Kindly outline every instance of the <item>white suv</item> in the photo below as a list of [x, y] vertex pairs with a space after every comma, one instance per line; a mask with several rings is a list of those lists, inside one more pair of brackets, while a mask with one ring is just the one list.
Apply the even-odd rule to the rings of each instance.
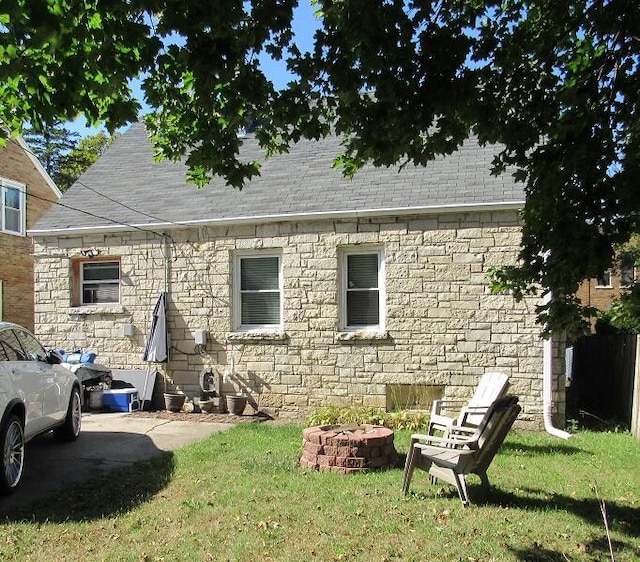
[[25, 455], [25, 443], [37, 435], [52, 430], [56, 438], [63, 441], [73, 441], [79, 436], [81, 425], [82, 401], [81, 385], [75, 374], [59, 364], [62, 358], [55, 352], [46, 350], [28, 330], [14, 323], [0, 322], [0, 412], [2, 416], [0, 424], [0, 445], [2, 452], [2, 464], [0, 468], [0, 494], [9, 494], [17, 488], [22, 478]]

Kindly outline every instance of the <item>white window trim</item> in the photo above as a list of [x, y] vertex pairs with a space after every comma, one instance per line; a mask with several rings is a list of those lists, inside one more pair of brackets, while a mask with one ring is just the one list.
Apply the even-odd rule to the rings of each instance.
[[[282, 332], [284, 329], [284, 301], [283, 278], [283, 262], [281, 252], [271, 251], [241, 251], [234, 254], [233, 263], [233, 298], [232, 303], [233, 327], [234, 331], [247, 333], [256, 332]], [[279, 312], [280, 322], [277, 324], [247, 325], [242, 325], [241, 306], [241, 260], [249, 258], [270, 258], [278, 258], [278, 291], [280, 295], [280, 308]]]
[[[0, 231], [6, 234], [23, 237], [26, 236], [26, 185], [21, 183], [6, 179], [0, 176]], [[4, 199], [5, 188], [9, 188], [18, 190], [20, 195], [20, 232], [5, 229], [5, 208]]]
[[[385, 272], [385, 255], [384, 248], [377, 246], [358, 246], [356, 247], [348, 247], [342, 248], [339, 254], [340, 264], [339, 270], [340, 292], [339, 306], [340, 310], [340, 330], [347, 332], [365, 332], [372, 331], [376, 333], [383, 333], [386, 329], [386, 295]], [[347, 308], [346, 304], [347, 284], [347, 277], [348, 273], [347, 260], [348, 256], [362, 254], [374, 254], [378, 254], [378, 288], [379, 296], [379, 323], [374, 325], [366, 326], [351, 326], [347, 324]]]
[[[80, 282], [79, 291], [80, 289], [79, 301], [81, 307], [94, 307], [117, 306], [121, 304], [122, 295], [121, 292], [121, 278], [122, 280], [121, 264], [119, 260], [109, 259], [111, 260], [87, 261], [83, 261], [79, 266], [80, 271], [79, 272]], [[94, 264], [97, 263], [118, 263], [118, 280], [112, 280], [100, 281], [100, 283], [111, 284], [117, 284], [118, 288], [118, 301], [114, 303], [85, 303], [83, 299], [84, 297], [84, 286], [85, 282], [84, 277], [84, 266]], [[88, 283], [96, 283], [95, 279], [87, 282]]]
[[599, 278], [595, 278], [595, 288], [602, 289], [611, 289], [613, 288], [612, 281], [612, 271], [611, 269], [607, 269], [604, 273], [603, 271], [603, 276], [608, 274], [609, 280], [609, 284], [605, 285], [599, 284]]

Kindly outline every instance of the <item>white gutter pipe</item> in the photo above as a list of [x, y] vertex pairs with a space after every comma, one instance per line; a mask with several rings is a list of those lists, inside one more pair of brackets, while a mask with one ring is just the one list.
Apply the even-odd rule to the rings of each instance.
[[119, 223], [114, 220], [114, 224], [101, 226], [62, 227], [42, 229], [28, 229], [27, 234], [31, 236], [71, 236], [81, 234], [97, 234], [116, 233], [137, 230], [147, 230], [152, 232], [156, 230], [183, 229], [188, 227], [205, 226], [222, 226], [252, 224], [267, 224], [277, 222], [291, 222], [311, 220], [336, 220], [424, 214], [467, 212], [482, 212], [523, 209], [524, 201], [506, 201], [508, 202], [468, 204], [434, 205], [394, 208], [387, 208], [335, 211], [322, 211], [260, 215], [235, 216], [211, 219], [203, 219], [171, 222], [131, 223]]
[[[543, 417], [545, 430], [552, 435], [564, 439], [569, 439], [571, 434], [553, 426], [552, 416], [553, 398], [553, 355], [552, 342], [551, 338], [546, 338], [543, 343]], [[545, 298], [546, 303], [550, 300], [551, 296], [549, 292]]]

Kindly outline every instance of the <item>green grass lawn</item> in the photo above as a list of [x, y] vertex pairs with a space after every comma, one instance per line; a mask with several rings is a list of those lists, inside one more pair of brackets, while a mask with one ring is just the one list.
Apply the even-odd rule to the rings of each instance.
[[[306, 470], [298, 466], [301, 444], [301, 427], [245, 424], [159, 458], [114, 473], [3, 519], [0, 529], [0, 560], [87, 561], [314, 561], [473, 561], [516, 560], [565, 562], [611, 560], [599, 499], [604, 500], [617, 562], [640, 560], [640, 444], [628, 434], [580, 432], [567, 442], [539, 433], [512, 432], [488, 472], [495, 489], [484, 496], [474, 476], [470, 478], [471, 507], [463, 508], [452, 486], [431, 484], [425, 472], [415, 471], [409, 496], [400, 494], [402, 469], [347, 475]], [[410, 431], [396, 431], [396, 447], [402, 457], [407, 451]]]

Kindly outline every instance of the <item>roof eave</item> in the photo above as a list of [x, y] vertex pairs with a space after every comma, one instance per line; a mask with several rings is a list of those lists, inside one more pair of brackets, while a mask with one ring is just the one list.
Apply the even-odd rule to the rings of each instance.
[[132, 224], [120, 224], [100, 226], [35, 229], [28, 230], [27, 234], [34, 237], [60, 236], [84, 234], [106, 234], [139, 230], [147, 232], [163, 231], [205, 226], [225, 226], [282, 222], [294, 222], [318, 220], [331, 220], [429, 214], [439, 214], [459, 212], [484, 212], [514, 210], [521, 210], [524, 206], [525, 201], [517, 201], [420, 206], [393, 208], [383, 208], [337, 211], [326, 211], [246, 216], [241, 216], [174, 222], [163, 222]]
[[21, 136], [19, 136], [14, 139], [23, 150], [56, 198], [59, 199], [62, 197], [62, 193], [42, 164], [35, 155]]

